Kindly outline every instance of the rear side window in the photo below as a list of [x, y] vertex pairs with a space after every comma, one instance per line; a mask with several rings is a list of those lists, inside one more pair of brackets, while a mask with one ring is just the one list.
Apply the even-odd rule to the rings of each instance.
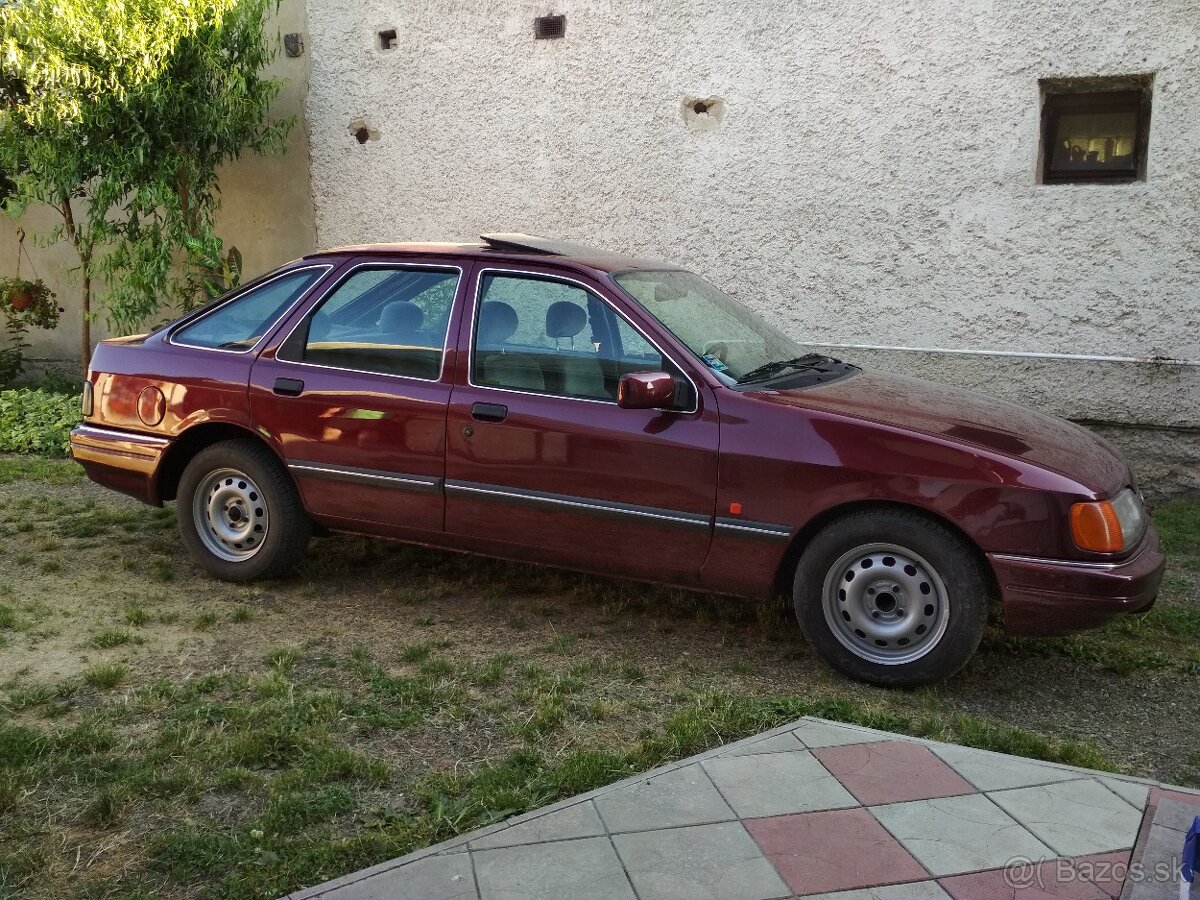
[[172, 337], [173, 343], [202, 348], [235, 351], [250, 350], [285, 313], [299, 297], [327, 271], [328, 266], [304, 269], [288, 273], [249, 290], [176, 332]]
[[279, 357], [333, 368], [435, 380], [440, 376], [448, 323], [460, 275], [457, 269], [436, 269], [394, 266], [374, 266], [357, 269], [314, 309], [293, 338], [287, 341]]

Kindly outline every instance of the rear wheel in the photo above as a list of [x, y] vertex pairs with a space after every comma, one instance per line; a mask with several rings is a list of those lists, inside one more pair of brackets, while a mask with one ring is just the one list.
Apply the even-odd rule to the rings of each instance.
[[223, 580], [240, 581], [279, 576], [291, 570], [302, 557], [312, 532], [312, 523], [302, 507], [298, 493], [279, 461], [268, 449], [252, 440], [234, 440], [217, 443], [199, 452], [184, 469], [178, 489], [180, 534], [192, 557], [211, 574]]
[[913, 513], [899, 510], [876, 510], [850, 514], [825, 528], [808, 545], [797, 568], [793, 594], [796, 615], [811, 644], [837, 669], [857, 680], [880, 685], [907, 686], [931, 683], [950, 677], [965, 665], [977, 648], [985, 628], [990, 597], [989, 582], [973, 547], [951, 529]]

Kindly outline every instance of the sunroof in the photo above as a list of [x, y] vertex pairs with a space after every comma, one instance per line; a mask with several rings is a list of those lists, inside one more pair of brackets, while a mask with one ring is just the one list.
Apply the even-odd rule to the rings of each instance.
[[481, 235], [482, 240], [492, 249], [503, 251], [531, 252], [551, 255], [596, 257], [614, 255], [612, 252], [580, 244], [519, 233], [492, 233]]

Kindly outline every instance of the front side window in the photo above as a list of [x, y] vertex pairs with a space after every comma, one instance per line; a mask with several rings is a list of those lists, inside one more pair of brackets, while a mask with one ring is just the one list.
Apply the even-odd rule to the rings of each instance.
[[802, 346], [751, 311], [696, 275], [686, 271], [672, 270], [657, 271], [637, 270], [614, 275], [615, 282], [681, 341], [723, 381], [729, 384], [744, 383], [769, 370], [772, 364], [806, 360], [813, 356]]
[[436, 380], [440, 375], [449, 318], [460, 275], [458, 271], [394, 266], [374, 266], [357, 269], [320, 303], [281, 350], [280, 357], [327, 367]]
[[662, 354], [606, 303], [580, 286], [528, 276], [486, 275], [482, 278], [472, 353], [473, 382], [477, 384], [559, 396], [615, 402], [619, 380], [624, 373], [673, 370]]
[[319, 267], [300, 270], [286, 274], [250, 289], [176, 332], [171, 339], [178, 344], [209, 349], [244, 351], [251, 349], [284, 314], [300, 296], [326, 272], [329, 267]]

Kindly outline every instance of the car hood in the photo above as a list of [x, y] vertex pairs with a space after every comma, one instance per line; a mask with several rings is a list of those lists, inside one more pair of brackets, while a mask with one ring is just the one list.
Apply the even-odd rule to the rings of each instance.
[[1069, 422], [1020, 405], [956, 387], [904, 376], [865, 371], [815, 387], [769, 392], [773, 400], [787, 405], [852, 416], [980, 447], [1049, 468], [1099, 492], [1115, 493], [1129, 481], [1128, 465], [1118, 451], [1090, 431]]

